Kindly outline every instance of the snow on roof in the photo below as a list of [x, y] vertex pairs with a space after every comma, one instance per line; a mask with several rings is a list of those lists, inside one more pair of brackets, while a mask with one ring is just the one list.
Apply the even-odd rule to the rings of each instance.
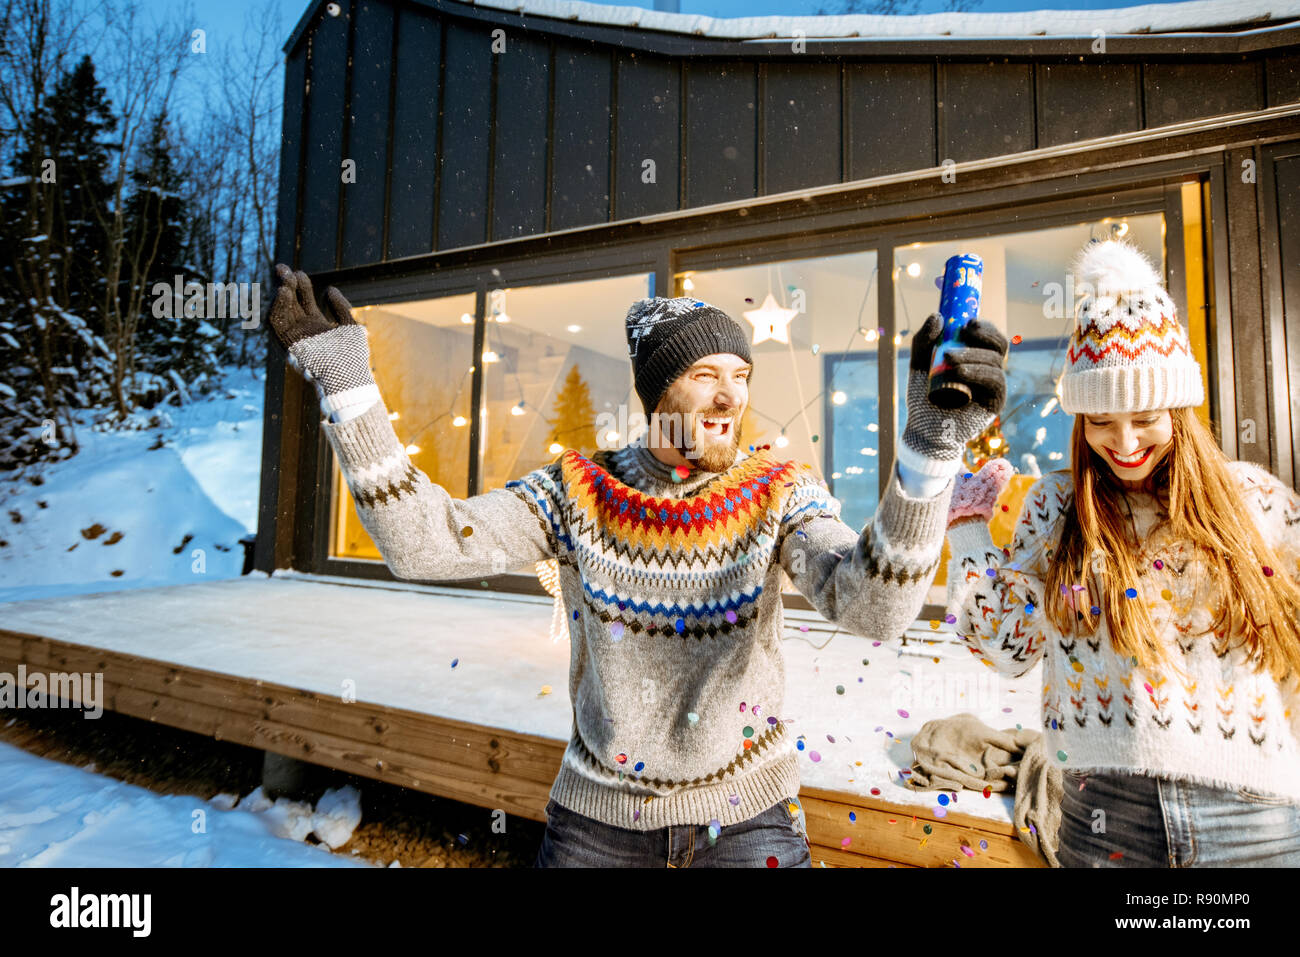
[[1091, 36], [1099, 29], [1107, 35], [1193, 31], [1249, 23], [1280, 23], [1300, 16], [1300, 0], [1194, 0], [1098, 10], [1043, 10], [1016, 12], [951, 12], [915, 15], [772, 16], [737, 18], [718, 18], [694, 14], [669, 13], [628, 6], [611, 6], [577, 0], [466, 0], [476, 6], [556, 19], [737, 40], [795, 37], [801, 30], [803, 37], [888, 37], [895, 38], [1028, 36]]

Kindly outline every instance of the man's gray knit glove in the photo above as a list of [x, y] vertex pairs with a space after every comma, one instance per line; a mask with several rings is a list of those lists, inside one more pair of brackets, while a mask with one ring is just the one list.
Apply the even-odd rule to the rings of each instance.
[[277, 264], [276, 271], [280, 284], [269, 313], [270, 325], [288, 353], [288, 363], [315, 385], [323, 413], [341, 421], [369, 408], [381, 397], [370, 369], [370, 358], [366, 330], [352, 319], [350, 304], [337, 288], [331, 286], [326, 289], [326, 308], [329, 318], [316, 306], [310, 278], [302, 271], [295, 272], [283, 264]]
[[943, 409], [930, 402], [928, 393], [930, 364], [934, 348], [939, 341], [943, 324], [942, 317], [936, 313], [930, 316], [913, 337], [907, 396], [907, 419], [898, 454], [900, 470], [905, 478], [908, 472], [929, 479], [949, 479], [961, 470], [963, 450], [968, 443], [982, 432], [1002, 409], [1006, 399], [1006, 383], [1002, 365], [1009, 345], [1004, 337], [991, 323], [974, 320], [958, 332], [960, 346], [947, 353], [953, 377], [970, 388], [972, 400], [958, 409]]

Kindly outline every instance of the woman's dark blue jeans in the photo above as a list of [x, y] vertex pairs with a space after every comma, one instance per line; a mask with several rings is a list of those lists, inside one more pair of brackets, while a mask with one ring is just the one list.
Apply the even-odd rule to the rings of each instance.
[[1300, 803], [1290, 797], [1254, 792], [1245, 788], [1217, 788], [1161, 778], [1118, 773], [1085, 773], [1064, 771], [1058, 858], [1063, 867], [1300, 867]]

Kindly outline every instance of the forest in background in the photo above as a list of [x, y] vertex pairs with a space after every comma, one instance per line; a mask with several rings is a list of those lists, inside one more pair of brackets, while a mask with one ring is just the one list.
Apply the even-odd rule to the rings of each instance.
[[259, 318], [271, 298], [283, 76], [275, 24], [269, 8], [251, 15], [238, 44], [213, 47], [187, 4], [169, 8], [162, 19], [148, 17], [135, 0], [12, 0], [0, 8], [0, 471], [77, 454], [77, 428], [140, 428], [166, 421], [166, 409], [217, 388], [222, 366], [263, 364], [266, 342]]

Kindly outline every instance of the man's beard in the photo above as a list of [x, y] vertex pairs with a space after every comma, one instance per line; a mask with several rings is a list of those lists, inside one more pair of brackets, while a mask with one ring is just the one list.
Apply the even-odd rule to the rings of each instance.
[[[689, 427], [689, 432], [684, 428], [666, 428], [661, 431], [661, 437], [670, 441], [688, 461], [704, 471], [718, 473], [727, 471], [735, 462], [740, 442], [740, 417], [734, 410], [711, 408], [697, 411], [681, 403], [670, 391], [661, 401], [656, 414], [667, 416], [675, 414], [683, 425]], [[727, 436], [715, 437], [704, 431], [701, 419], [714, 417], [730, 419]], [[686, 435], [692, 436], [695, 448], [687, 448]]]

